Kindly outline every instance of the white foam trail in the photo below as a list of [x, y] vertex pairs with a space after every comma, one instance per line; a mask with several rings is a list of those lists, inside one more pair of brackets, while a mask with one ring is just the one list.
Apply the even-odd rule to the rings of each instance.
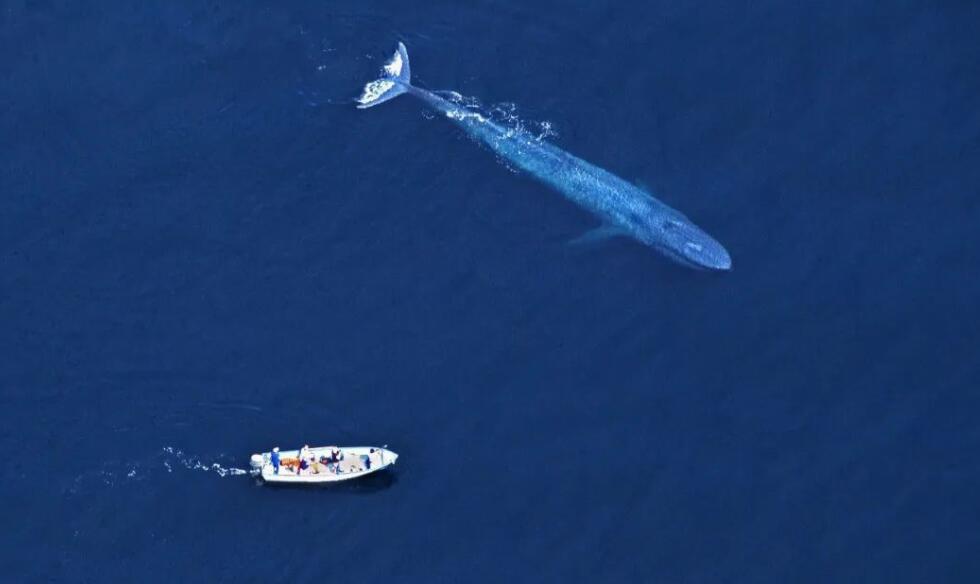
[[[502, 102], [488, 107], [483, 105], [478, 98], [463, 95], [457, 92], [448, 90], [442, 90], [433, 92], [449, 101], [466, 109], [469, 113], [459, 112], [450, 112], [445, 115], [450, 118], [459, 120], [466, 119], [473, 119], [481, 123], [490, 121], [505, 129], [505, 133], [498, 139], [507, 140], [515, 138], [521, 138], [538, 142], [558, 135], [550, 121], [536, 121], [523, 119], [519, 114], [517, 104], [510, 102]], [[495, 159], [509, 171], [514, 174], [521, 172], [510, 161], [496, 154]], [[425, 118], [431, 119], [430, 115]]]
[[[506, 128], [510, 131], [508, 137], [522, 135], [538, 141], [558, 135], [550, 121], [543, 121], [525, 120], [520, 116], [517, 104], [510, 102], [504, 102], [487, 107], [476, 97], [462, 95], [455, 91], [441, 90], [434, 92], [451, 102], [472, 111], [476, 119], [481, 122], [488, 120]], [[465, 114], [456, 114], [461, 117], [470, 117]]]
[[[164, 453], [172, 456], [185, 468], [192, 470], [198, 470], [206, 472], [213, 472], [222, 477], [229, 476], [238, 476], [247, 474], [248, 470], [234, 467], [225, 467], [216, 462], [208, 463], [201, 461], [198, 457], [185, 455], [181, 450], [168, 446], [163, 448]], [[167, 468], [168, 472], [172, 472], [172, 468], [168, 461], [164, 459], [164, 466]]]
[[[71, 494], [77, 493], [80, 488], [91, 481], [97, 481], [105, 486], [113, 486], [144, 481], [154, 478], [164, 471], [169, 474], [182, 469], [212, 473], [222, 477], [248, 475], [248, 470], [232, 466], [226, 466], [216, 461], [204, 461], [200, 457], [188, 455], [176, 448], [168, 446], [162, 448], [160, 453], [140, 461], [110, 461], [103, 463], [99, 469], [83, 473], [75, 478], [67, 490]], [[225, 458], [221, 454], [218, 459]]]

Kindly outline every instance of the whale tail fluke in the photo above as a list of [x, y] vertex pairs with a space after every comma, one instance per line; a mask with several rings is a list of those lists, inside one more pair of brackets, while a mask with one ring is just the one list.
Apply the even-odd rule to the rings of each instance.
[[390, 60], [385, 64], [380, 78], [370, 82], [365, 85], [361, 95], [357, 100], [359, 110], [375, 106], [405, 93], [410, 85], [410, 67], [406, 46], [400, 41], [396, 51]]

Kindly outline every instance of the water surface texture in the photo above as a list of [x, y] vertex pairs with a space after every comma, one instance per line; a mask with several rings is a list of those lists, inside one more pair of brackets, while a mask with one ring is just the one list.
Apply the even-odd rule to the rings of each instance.
[[[13, 0], [0, 4], [0, 452], [0, 571], [10, 581], [243, 582], [262, 581], [443, 582], [978, 582], [980, 322], [980, 5], [974, 2], [455, 2], [74, 2]], [[583, 248], [566, 243], [597, 225], [593, 217], [507, 164], [410, 98], [358, 112], [351, 101], [402, 40], [409, 47], [415, 84], [460, 92], [455, 98], [647, 189], [723, 242], [735, 269], [722, 275], [686, 270], [628, 239]], [[252, 452], [305, 443], [386, 444], [402, 456], [394, 472], [330, 489], [273, 489], [240, 474]]]

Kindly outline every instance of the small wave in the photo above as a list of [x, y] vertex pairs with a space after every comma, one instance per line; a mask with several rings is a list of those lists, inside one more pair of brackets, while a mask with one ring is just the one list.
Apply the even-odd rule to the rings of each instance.
[[257, 412], [262, 412], [263, 408], [259, 406], [243, 402], [222, 402], [198, 402], [198, 407], [207, 407], [221, 409], [230, 409], [247, 410]]
[[467, 112], [456, 110], [449, 110], [445, 115], [451, 119], [457, 120], [474, 119], [478, 122], [482, 123], [487, 121], [487, 118], [482, 115], [478, 112]]

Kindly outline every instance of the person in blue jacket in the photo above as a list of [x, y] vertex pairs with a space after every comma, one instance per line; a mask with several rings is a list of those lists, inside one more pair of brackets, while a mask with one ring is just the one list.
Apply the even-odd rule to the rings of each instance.
[[279, 475], [280, 461], [279, 447], [274, 447], [271, 454], [271, 462], [274, 470], [274, 474]]

